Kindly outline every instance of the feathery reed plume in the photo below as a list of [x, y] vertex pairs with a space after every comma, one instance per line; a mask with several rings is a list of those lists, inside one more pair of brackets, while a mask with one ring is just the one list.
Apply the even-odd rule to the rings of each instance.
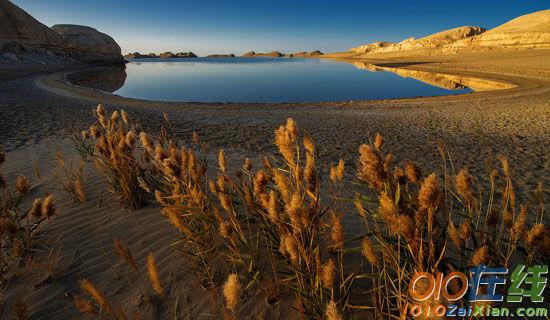
[[290, 194], [289, 186], [288, 185], [285, 177], [283, 173], [279, 170], [273, 170], [273, 178], [278, 189], [284, 202], [288, 205], [289, 204], [291, 199]]
[[471, 220], [467, 219], [465, 219], [462, 223], [459, 230], [459, 236], [462, 241], [465, 241], [470, 238], [471, 234]]
[[393, 172], [393, 177], [395, 181], [401, 185], [404, 185], [406, 182], [407, 176], [406, 176], [404, 171], [399, 167], [396, 167]]
[[385, 176], [383, 168], [383, 162], [377, 150], [369, 145], [364, 144], [360, 146], [359, 151], [360, 155], [359, 160], [359, 165], [357, 175], [360, 179], [366, 182], [373, 187], [380, 188], [384, 181]]
[[375, 137], [375, 142], [374, 144], [375, 148], [379, 151], [381, 151], [383, 146], [384, 142], [382, 135], [379, 133], [377, 133]]
[[303, 141], [304, 147], [308, 153], [313, 154], [315, 153], [315, 145], [312, 138], [309, 134], [305, 134], [303, 138]]
[[279, 215], [279, 211], [276, 194], [274, 190], [271, 190], [269, 194], [268, 203], [268, 208], [267, 206], [268, 213], [272, 223], [277, 223], [280, 219]]
[[16, 319], [21, 320], [26, 320], [29, 318], [28, 315], [27, 306], [26, 304], [20, 296], [19, 296], [14, 300], [13, 305], [14, 313], [16, 317]]
[[227, 308], [230, 310], [234, 310], [238, 303], [240, 299], [241, 293], [241, 287], [239, 282], [238, 275], [232, 272], [228, 277], [223, 287], [223, 294], [226, 301]]
[[338, 182], [342, 182], [344, 177], [344, 170], [345, 164], [344, 162], [341, 158], [336, 166], [331, 166], [330, 169], [330, 174], [329, 176], [332, 182], [334, 183]]
[[474, 252], [471, 259], [471, 266], [486, 265], [490, 259], [489, 254], [489, 249], [488, 245], [483, 245]]
[[365, 219], [366, 217], [366, 211], [360, 199], [355, 199], [354, 204], [356, 209], [359, 216]]
[[296, 124], [292, 118], [287, 118], [286, 125], [286, 127], [289, 132], [291, 136], [294, 140], [298, 137], [298, 128]]
[[147, 268], [148, 276], [153, 288], [157, 294], [162, 295], [164, 294], [163, 288], [161, 284], [160, 279], [157, 268], [157, 267], [152, 251], [147, 257]]
[[95, 315], [98, 313], [98, 312], [94, 306], [88, 301], [83, 298], [79, 295], [75, 294], [73, 297], [74, 302], [75, 306], [82, 314]]
[[521, 206], [520, 211], [513, 224], [512, 228], [512, 232], [516, 238], [517, 239], [523, 239], [525, 235], [526, 229], [526, 221], [528, 210], [528, 205], [526, 204]]
[[371, 265], [376, 266], [374, 267], [378, 266], [378, 258], [375, 250], [367, 236], [365, 236], [362, 243], [362, 255], [369, 261]]
[[55, 213], [55, 209], [54, 200], [52, 195], [47, 195], [49, 196], [46, 196], [42, 203], [41, 209], [41, 213], [43, 217], [51, 217], [56, 214]]
[[147, 134], [146, 132], [142, 131], [139, 136], [140, 140], [141, 143], [146, 150], [150, 152], [153, 152], [154, 150], [153, 144], [150, 138]]
[[114, 245], [113, 245], [115, 253], [121, 257], [129, 266], [131, 270], [135, 273], [139, 272], [138, 271], [138, 268], [137, 263], [134, 258], [130, 250], [122, 244], [122, 242], [118, 239], [114, 239]]
[[471, 201], [473, 195], [471, 185], [471, 177], [466, 168], [462, 168], [457, 175], [455, 181], [456, 179], [456, 185], [457, 193], [462, 197], [468, 206]]
[[221, 172], [226, 173], [227, 169], [226, 164], [227, 166], [225, 153], [223, 149], [220, 149], [219, 154], [218, 160], [219, 168]]
[[110, 315], [115, 316], [116, 314], [113, 308], [103, 293], [96, 287], [95, 287], [93, 283], [87, 279], [80, 280], [80, 285], [81, 289], [85, 292], [100, 305], [101, 308], [106, 310]]
[[394, 202], [390, 197], [387, 192], [383, 191], [379, 197], [379, 211], [380, 215], [388, 225], [390, 228], [395, 227], [397, 220], [398, 209]]
[[340, 159], [337, 166], [336, 172], [336, 176], [339, 181], [342, 182], [344, 178], [345, 164], [343, 159]]
[[291, 223], [294, 228], [301, 230], [303, 226], [302, 223], [303, 208], [303, 204], [301, 196], [298, 192], [295, 192], [292, 196], [290, 203], [286, 208], [287, 213], [290, 218]]
[[74, 187], [74, 191], [76, 200], [80, 202], [80, 203], [84, 203], [86, 201], [86, 197], [82, 183], [81, 179], [77, 179], [75, 182]]
[[449, 221], [447, 229], [447, 233], [452, 242], [458, 250], [460, 248], [461, 244], [461, 238], [459, 232], [454, 225], [452, 221]]
[[280, 126], [275, 132], [275, 142], [280, 152], [291, 167], [294, 167], [295, 164], [294, 159], [294, 150], [295, 136], [291, 134], [289, 128], [284, 126]]
[[547, 234], [546, 228], [544, 224], [540, 223], [538, 223], [533, 226], [527, 233], [526, 239], [525, 241], [527, 245], [531, 249], [536, 246], [540, 245], [544, 240]]
[[406, 161], [405, 164], [405, 173], [407, 177], [407, 179], [413, 183], [418, 183], [420, 180], [422, 176], [421, 170], [420, 168], [415, 162], [411, 161]]
[[96, 124], [92, 124], [89, 129], [90, 136], [94, 138], [99, 138], [99, 128]]
[[342, 317], [338, 310], [335, 302], [331, 299], [327, 305], [325, 313], [327, 320], [342, 320]]
[[336, 268], [334, 261], [330, 259], [322, 265], [320, 278], [323, 286], [326, 289], [331, 289], [334, 285], [335, 276]]
[[18, 193], [22, 195], [27, 195], [31, 187], [31, 183], [29, 179], [26, 176], [20, 175], [16, 178], [15, 188]]
[[281, 244], [280, 251], [284, 254], [288, 254], [292, 262], [297, 263], [297, 262], [299, 258], [298, 248], [296, 242], [294, 238], [291, 234], [283, 234], [281, 237]]
[[422, 209], [434, 208], [438, 205], [440, 193], [439, 189], [438, 180], [436, 174], [432, 173], [424, 180], [422, 184], [419, 192], [418, 201]]
[[131, 131], [128, 131], [125, 137], [125, 144], [130, 148], [134, 148], [135, 144], [135, 134], [133, 130], [129, 130]]
[[504, 155], [499, 155], [499, 157], [498, 158], [501, 164], [501, 167], [504, 173], [504, 174], [507, 178], [511, 177], [511, 173], [508, 160]]
[[344, 240], [344, 232], [343, 228], [341, 224], [341, 216], [338, 216], [333, 210], [332, 212], [331, 219], [332, 227], [330, 236], [332, 241], [332, 247], [338, 250], [343, 250]]
[[170, 223], [175, 227], [181, 232], [186, 235], [189, 239], [193, 239], [196, 237], [195, 236], [191, 230], [185, 225], [179, 216], [179, 212], [176, 210], [170, 207], [166, 207], [162, 209], [162, 211], [168, 218]]
[[33, 203], [29, 212], [30, 215], [35, 218], [40, 218], [42, 214], [42, 199], [40, 198], [36, 198], [33, 202]]
[[122, 109], [121, 112], [121, 118], [123, 121], [125, 125], [129, 125], [130, 122], [129, 117], [127, 113], [128, 112], [124, 112], [126, 111]]

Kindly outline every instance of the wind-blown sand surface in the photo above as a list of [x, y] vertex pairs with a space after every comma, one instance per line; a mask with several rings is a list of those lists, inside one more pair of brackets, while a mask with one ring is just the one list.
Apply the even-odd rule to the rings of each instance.
[[[80, 318], [70, 298], [78, 289], [78, 279], [89, 278], [106, 293], [115, 305], [128, 304], [140, 308], [148, 318], [173, 318], [175, 312], [189, 318], [216, 318], [216, 314], [210, 314], [210, 294], [184, 275], [181, 256], [169, 248], [177, 235], [153, 204], [132, 214], [117, 207], [104, 190], [104, 185], [89, 163], [85, 185], [88, 201], [83, 207], [72, 203], [68, 196], [55, 189], [50, 176], [54, 164], [53, 155], [59, 148], [70, 158], [75, 156], [64, 130], [65, 124], [73, 122], [83, 128], [93, 121], [92, 108], [103, 102], [109, 111], [122, 108], [151, 132], [158, 131], [163, 110], [168, 113], [178, 135], [189, 142], [192, 131], [198, 131], [213, 151], [222, 147], [228, 150], [229, 160], [237, 166], [246, 155], [255, 157], [273, 151], [273, 130], [288, 117], [294, 118], [301, 127], [312, 135], [325, 161], [333, 162], [342, 157], [346, 162], [349, 176], [354, 172], [354, 162], [359, 145], [370, 141], [378, 131], [385, 137], [387, 150], [392, 150], [397, 161], [415, 159], [429, 172], [429, 166], [442, 165], [436, 146], [440, 142], [448, 148], [457, 168], [465, 165], [476, 175], [486, 176], [497, 155], [502, 153], [508, 156], [512, 170], [518, 178], [516, 185], [530, 190], [541, 180], [547, 188], [550, 184], [550, 51], [495, 52], [455, 56], [371, 59], [365, 62], [380, 66], [472, 76], [509, 82], [518, 87], [501, 91], [489, 91], [457, 96], [375, 101], [292, 104], [213, 104], [149, 102], [112, 96], [88, 89], [72, 87], [60, 82], [63, 72], [42, 72], [0, 82], [0, 140], [8, 151], [5, 169], [12, 181], [18, 172], [33, 177], [33, 196], [49, 190], [56, 195], [58, 215], [45, 225], [41, 232], [44, 237], [44, 246], [56, 249], [57, 255], [53, 280], [42, 284], [43, 272], [30, 277], [14, 279], [6, 302], [19, 295], [23, 296], [33, 319], [57, 319]], [[142, 266], [149, 251], [155, 251], [163, 282], [180, 298], [159, 305], [158, 311], [147, 299], [140, 282], [130, 276], [127, 268], [112, 251], [112, 239], [115, 235], [127, 243]], [[272, 310], [259, 310], [250, 296], [245, 307], [251, 315]], [[43, 182], [34, 176], [33, 165], [36, 161], [39, 165]], [[546, 208], [550, 209], [546, 190]], [[520, 193], [520, 201], [528, 195]]]

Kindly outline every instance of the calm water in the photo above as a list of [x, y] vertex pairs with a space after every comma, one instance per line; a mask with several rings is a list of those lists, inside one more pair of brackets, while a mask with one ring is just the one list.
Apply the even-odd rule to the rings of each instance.
[[361, 69], [349, 63], [315, 59], [251, 58], [198, 58], [194, 59], [138, 59], [126, 64], [126, 78], [122, 86], [113, 93], [123, 96], [151, 100], [174, 101], [221, 102], [294, 102], [374, 99], [445, 95], [469, 92], [472, 90], [459, 86], [455, 91], [427, 84], [411, 78], [403, 78], [391, 72], [377, 72]]

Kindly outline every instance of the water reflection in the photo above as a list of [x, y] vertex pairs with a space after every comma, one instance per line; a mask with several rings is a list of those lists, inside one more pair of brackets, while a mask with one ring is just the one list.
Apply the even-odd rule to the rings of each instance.
[[107, 92], [112, 93], [120, 89], [126, 81], [127, 75], [125, 66], [118, 67], [108, 67], [75, 73], [67, 76], [67, 80], [71, 83], [78, 86], [87, 87]]
[[221, 102], [298, 102], [363, 100], [370, 99], [405, 98], [424, 96], [435, 96], [510, 88], [511, 84], [475, 78], [449, 75], [374, 65], [362, 62], [346, 62], [323, 59], [251, 58], [197, 58], [192, 60], [152, 59], [143, 59], [135, 60], [121, 68], [103, 68], [71, 75], [68, 80], [76, 85], [89, 87], [127, 97], [149, 100], [172, 101]]
[[405, 78], [412, 78], [437, 87], [449, 90], [460, 90], [468, 88], [477, 92], [486, 91], [507, 89], [515, 87], [515, 85], [509, 83], [492, 80], [480, 79], [480, 78], [460, 76], [422, 71], [399, 68], [378, 66], [370, 63], [353, 61], [346, 61], [356, 67], [356, 68], [373, 72], [391, 72]]

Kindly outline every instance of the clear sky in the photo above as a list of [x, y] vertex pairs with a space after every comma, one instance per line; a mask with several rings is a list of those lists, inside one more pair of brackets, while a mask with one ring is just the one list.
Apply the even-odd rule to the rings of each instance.
[[326, 52], [342, 51], [354, 46], [375, 41], [400, 41], [411, 36], [418, 38], [436, 32], [464, 25], [472, 25], [492, 28], [520, 15], [550, 8], [550, 0], [475, 0], [450, 1], [440, 0], [375, 1], [359, 0], [355, 1], [343, 0], [326, 1], [320, 0], [234, 0], [230, 1], [200, 0], [159, 1], [127, 0], [12, 0], [47, 26], [63, 23], [89, 25], [112, 36], [121, 46], [124, 53], [138, 51], [143, 53], [169, 51], [192, 51], [200, 55], [215, 53], [234, 53], [239, 54], [252, 50], [259, 52], [277, 50], [284, 52], [319, 50]]

